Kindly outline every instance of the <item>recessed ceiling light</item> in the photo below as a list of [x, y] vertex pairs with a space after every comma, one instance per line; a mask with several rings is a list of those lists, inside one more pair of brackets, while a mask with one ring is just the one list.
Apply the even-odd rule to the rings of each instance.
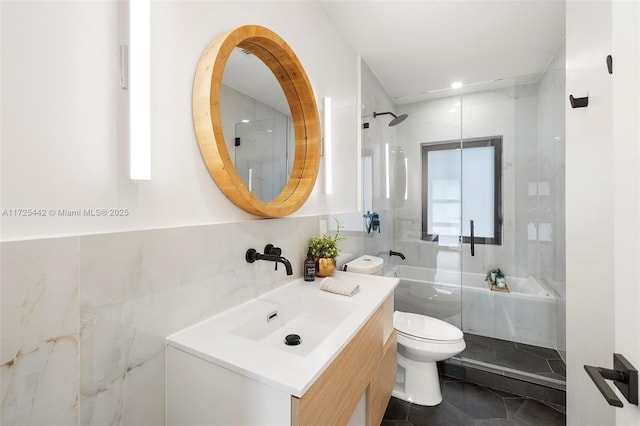
[[451, 88], [455, 89], [459, 88], [463, 86], [463, 83], [459, 81], [456, 81], [451, 84]]

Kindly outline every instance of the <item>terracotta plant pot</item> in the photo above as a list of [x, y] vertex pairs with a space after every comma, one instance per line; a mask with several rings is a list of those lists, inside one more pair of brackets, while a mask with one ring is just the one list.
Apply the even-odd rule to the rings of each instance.
[[324, 277], [329, 276], [332, 274], [336, 267], [335, 258], [316, 258], [316, 276], [320, 277]]

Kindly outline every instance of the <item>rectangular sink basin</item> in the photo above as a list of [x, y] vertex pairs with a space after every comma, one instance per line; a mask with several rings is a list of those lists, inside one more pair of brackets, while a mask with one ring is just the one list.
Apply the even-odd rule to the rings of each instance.
[[[320, 291], [319, 280], [311, 283], [296, 279], [270, 292], [171, 335], [167, 339], [167, 345], [224, 368], [286, 392], [300, 398], [382, 304], [393, 291], [398, 282], [397, 278], [353, 274], [336, 271], [333, 276], [339, 280], [360, 285], [360, 292], [351, 297]], [[290, 346], [285, 344], [285, 337], [291, 334], [300, 335], [301, 341], [300, 345]]]
[[[323, 294], [319, 292], [310, 293], [298, 287], [281, 295], [280, 300], [276, 300], [272, 297], [263, 297], [261, 306], [253, 312], [250, 318], [236, 328], [232, 329], [230, 333], [270, 347], [289, 352], [299, 356], [307, 355], [345, 320], [358, 307], [357, 303]], [[296, 345], [285, 345], [285, 338], [288, 334], [300, 336], [300, 343]]]

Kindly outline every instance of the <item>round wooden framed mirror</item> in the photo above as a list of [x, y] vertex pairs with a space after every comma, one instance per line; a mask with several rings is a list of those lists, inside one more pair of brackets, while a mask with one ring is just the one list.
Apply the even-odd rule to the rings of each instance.
[[[193, 119], [199, 148], [210, 175], [229, 200], [247, 212], [264, 217], [279, 217], [288, 215], [300, 208], [312, 192], [318, 173], [320, 157], [320, 126], [317, 106], [311, 85], [301, 64], [293, 51], [283, 39], [267, 28], [254, 25], [240, 27], [216, 38], [207, 47], [199, 60], [194, 81], [192, 100]], [[220, 94], [224, 69], [233, 50], [238, 47], [258, 57], [271, 71], [279, 83], [289, 105], [294, 135], [293, 163], [288, 181], [278, 196], [267, 204], [252, 193], [235, 168], [223, 134], [220, 110]]]

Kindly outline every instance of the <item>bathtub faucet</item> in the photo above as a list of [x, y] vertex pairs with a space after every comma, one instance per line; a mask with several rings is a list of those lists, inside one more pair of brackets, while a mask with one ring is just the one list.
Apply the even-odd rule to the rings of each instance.
[[267, 244], [265, 247], [265, 254], [258, 253], [255, 249], [252, 248], [248, 249], [245, 255], [245, 260], [249, 263], [253, 263], [257, 260], [264, 260], [276, 262], [275, 265], [275, 270], [277, 270], [277, 264], [282, 263], [285, 267], [287, 275], [292, 275], [293, 273], [291, 265], [288, 259], [282, 256], [281, 255], [281, 250], [279, 247], [275, 247], [271, 244]]
[[389, 252], [389, 256], [397, 256], [401, 258], [402, 260], [406, 260], [405, 255], [400, 252], [395, 252], [397, 251], [390, 250]]

